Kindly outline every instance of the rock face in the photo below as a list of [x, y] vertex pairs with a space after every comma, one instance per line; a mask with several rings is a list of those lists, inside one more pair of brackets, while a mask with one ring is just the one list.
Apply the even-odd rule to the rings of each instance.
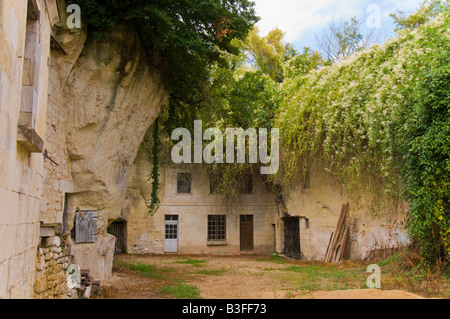
[[69, 205], [104, 211], [100, 218], [99, 229], [105, 229], [108, 221], [119, 218], [127, 183], [129, 170], [134, 160], [145, 133], [157, 116], [166, 96], [155, 70], [151, 70], [137, 38], [128, 28], [117, 28], [102, 39], [88, 42], [68, 78], [64, 92], [65, 101], [64, 106], [68, 113], [68, 120], [66, 124], [67, 149], [71, 160], [72, 174], [75, 194]]
[[[67, 240], [75, 263], [83, 269], [89, 269], [94, 279], [103, 280], [109, 276], [111, 272], [115, 238], [106, 233], [107, 225], [119, 217], [123, 205], [129, 172], [145, 133], [158, 115], [161, 105], [165, 102], [167, 95], [161, 83], [160, 73], [152, 67], [152, 62], [143, 50], [136, 34], [128, 26], [119, 26], [106, 33], [102, 39], [87, 38], [85, 30], [76, 29], [72, 30], [59, 26], [54, 35], [63, 51], [55, 50], [52, 54], [52, 71], [50, 77], [52, 92], [49, 105], [48, 132], [50, 144], [49, 153], [58, 165], [48, 165], [47, 176], [48, 182], [43, 193], [48, 205], [41, 210], [46, 211], [46, 222], [61, 222], [67, 236], [73, 227], [77, 206], [82, 211], [91, 210], [99, 213], [96, 243], [76, 244], [69, 236]], [[52, 202], [64, 203], [64, 195], [66, 204], [63, 210], [61, 203], [52, 209]], [[64, 209], [65, 214], [59, 217]]]

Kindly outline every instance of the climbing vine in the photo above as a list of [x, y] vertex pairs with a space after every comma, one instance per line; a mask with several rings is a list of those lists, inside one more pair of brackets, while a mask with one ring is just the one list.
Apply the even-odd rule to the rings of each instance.
[[149, 181], [151, 181], [152, 189], [148, 213], [148, 216], [151, 216], [159, 209], [160, 201], [158, 193], [160, 186], [160, 182], [159, 178], [160, 174], [159, 172], [160, 166], [159, 161], [160, 147], [161, 145], [159, 133], [159, 118], [157, 118], [153, 125], [152, 138], [153, 144], [151, 153], [152, 161], [152, 170], [149, 177]]
[[355, 55], [338, 64], [315, 71], [306, 76], [299, 76], [288, 79], [283, 87], [284, 95], [276, 121], [281, 133], [281, 164], [280, 173], [276, 178], [289, 190], [307, 171], [309, 166], [319, 161], [338, 177], [348, 190], [377, 190], [390, 196], [401, 196], [410, 202], [409, 227], [412, 238], [418, 243], [425, 261], [431, 262], [441, 258], [448, 259], [450, 254], [450, 164], [450, 35], [448, 29], [450, 22], [450, 10], [445, 6], [437, 17], [413, 30], [400, 30], [398, 36], [384, 44]]

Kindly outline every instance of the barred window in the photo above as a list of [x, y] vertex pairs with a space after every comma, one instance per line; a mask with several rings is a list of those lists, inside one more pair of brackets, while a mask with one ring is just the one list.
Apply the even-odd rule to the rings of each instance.
[[226, 238], [226, 216], [224, 215], [209, 215], [208, 218], [208, 240], [210, 241], [214, 241], [225, 240]]
[[178, 173], [177, 176], [177, 193], [180, 194], [190, 194], [191, 192], [191, 174], [189, 173]]
[[252, 194], [253, 190], [253, 179], [252, 175], [246, 174], [248, 175], [244, 175], [243, 178], [241, 186], [241, 193], [244, 194]]

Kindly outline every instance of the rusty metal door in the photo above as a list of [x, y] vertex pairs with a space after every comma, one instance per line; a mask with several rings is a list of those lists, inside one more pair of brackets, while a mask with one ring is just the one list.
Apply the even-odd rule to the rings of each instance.
[[283, 217], [284, 225], [284, 254], [289, 257], [301, 259], [300, 240], [300, 219], [297, 217]]
[[253, 215], [241, 215], [240, 218], [240, 250], [243, 251], [250, 251], [254, 249], [253, 222]]

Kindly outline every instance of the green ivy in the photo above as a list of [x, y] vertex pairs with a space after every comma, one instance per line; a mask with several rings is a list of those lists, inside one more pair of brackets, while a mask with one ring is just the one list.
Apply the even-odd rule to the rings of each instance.
[[160, 187], [160, 181], [159, 179], [160, 175], [159, 171], [160, 167], [159, 158], [161, 143], [159, 134], [160, 130], [159, 123], [159, 118], [157, 118], [153, 125], [153, 129], [152, 134], [153, 144], [151, 153], [152, 161], [152, 169], [151, 173], [149, 177], [149, 181], [151, 181], [152, 189], [149, 207], [148, 216], [152, 216], [159, 208], [160, 204], [160, 200], [158, 194]]
[[288, 79], [282, 88], [284, 98], [278, 111], [275, 125], [280, 128], [281, 165], [277, 180], [287, 189], [292, 188], [307, 172], [310, 166], [318, 162], [322, 163], [339, 178], [349, 191], [374, 191], [394, 197], [401, 195], [410, 202], [410, 216], [409, 227], [412, 238], [420, 245], [424, 259], [429, 262], [442, 258], [447, 259], [450, 254], [450, 196], [449, 191], [450, 177], [450, 36], [448, 27], [450, 23], [450, 11], [447, 7], [429, 22], [413, 30], [400, 30], [398, 36], [384, 44], [354, 55], [340, 63], [314, 71], [306, 76], [301, 75]]

